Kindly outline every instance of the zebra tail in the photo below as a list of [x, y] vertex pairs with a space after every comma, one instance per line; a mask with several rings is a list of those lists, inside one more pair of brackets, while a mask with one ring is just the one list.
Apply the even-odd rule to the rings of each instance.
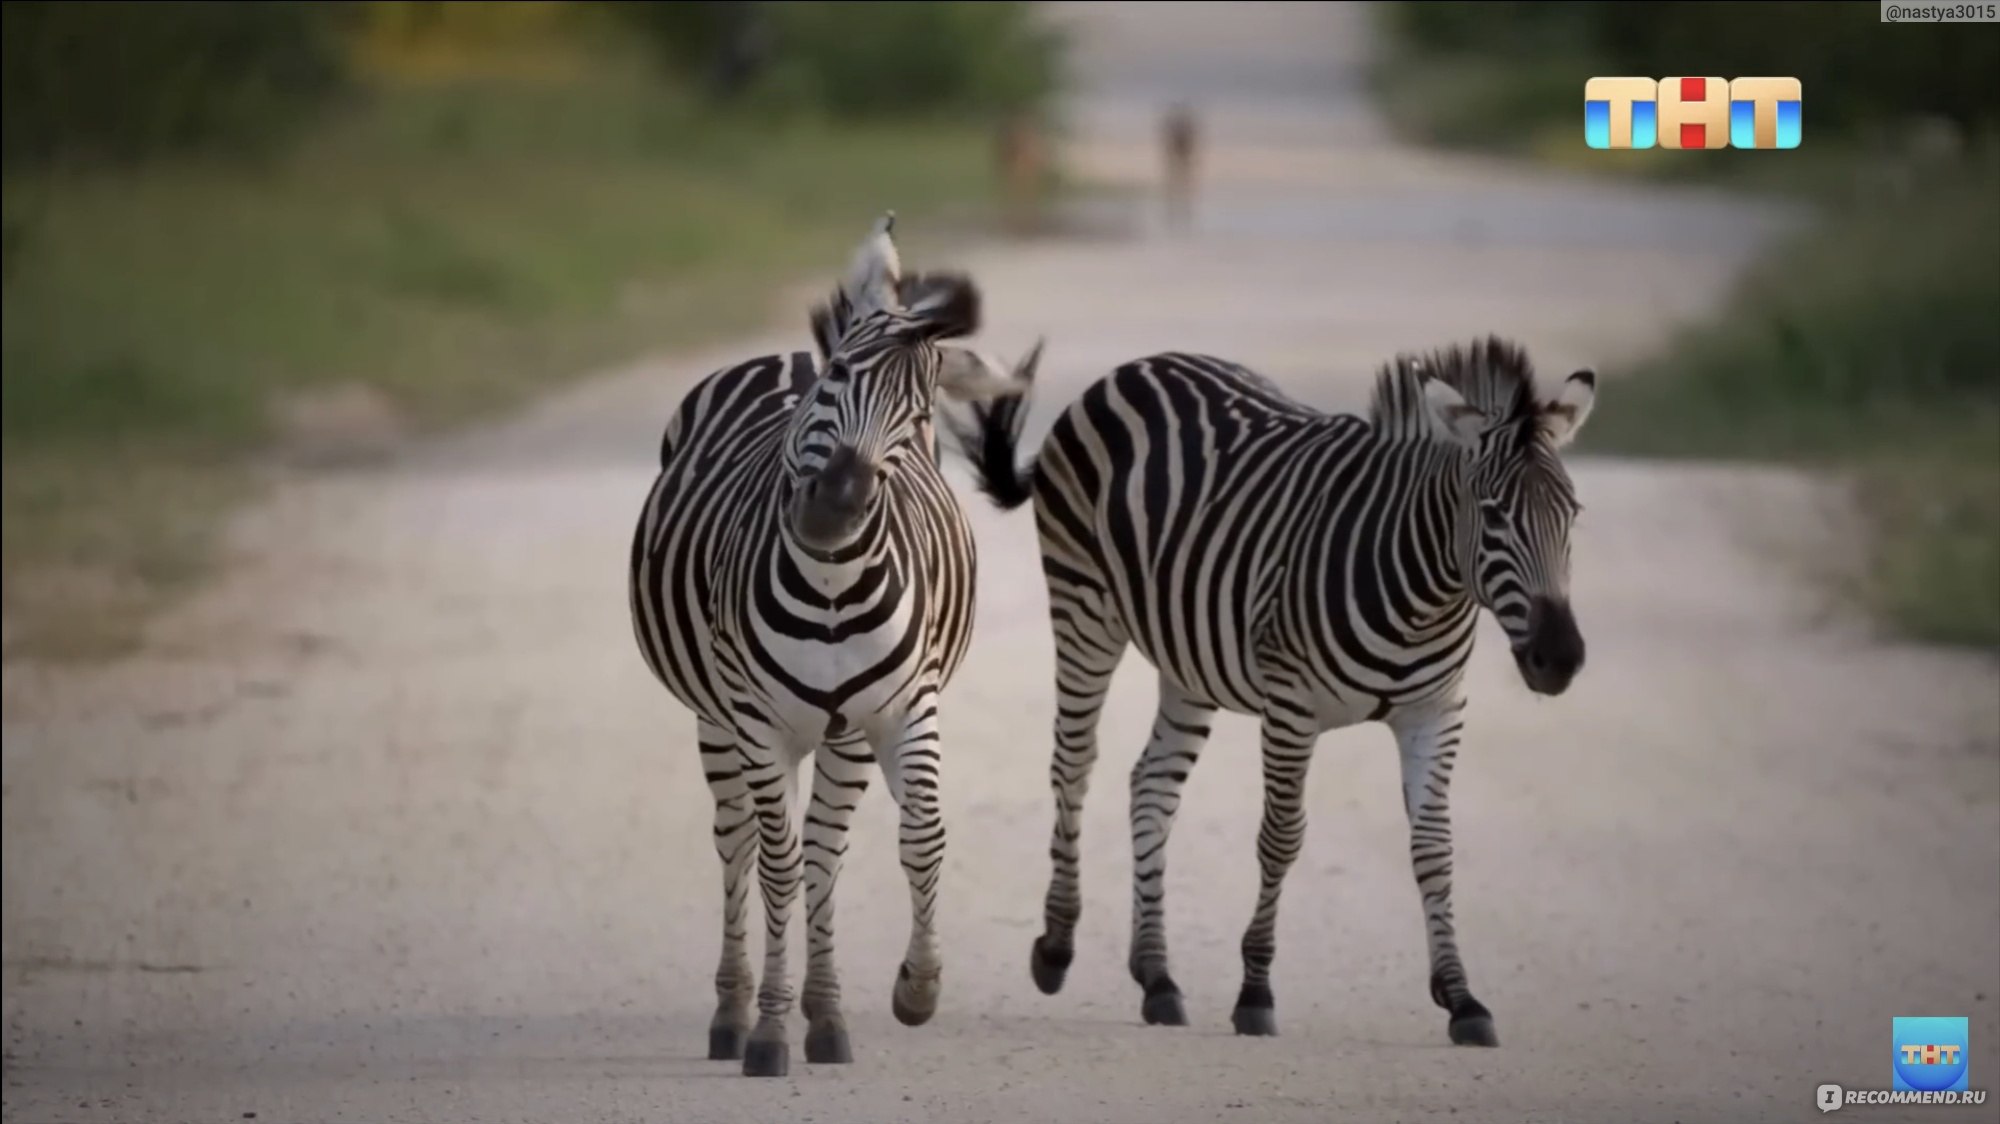
[[949, 424], [973, 471], [977, 485], [1002, 511], [1017, 509], [1033, 497], [1034, 461], [1017, 469], [1016, 457], [1030, 396], [1025, 393], [970, 405], [971, 425], [950, 418]]

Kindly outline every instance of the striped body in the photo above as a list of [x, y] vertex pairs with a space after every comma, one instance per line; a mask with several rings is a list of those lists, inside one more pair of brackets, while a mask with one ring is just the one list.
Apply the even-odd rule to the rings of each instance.
[[1568, 527], [1577, 509], [1555, 451], [1580, 425], [1594, 394], [1594, 376], [1579, 371], [1553, 406], [1536, 403], [1526, 357], [1497, 340], [1386, 366], [1368, 417], [1326, 414], [1293, 401], [1255, 371], [1212, 356], [1168, 352], [1125, 364], [1089, 387], [1061, 414], [1026, 471], [1013, 467], [1022, 407], [1013, 401], [983, 412], [962, 439], [977, 447], [982, 486], [1005, 508], [1033, 501], [1056, 647], [1053, 871], [1032, 970], [1045, 993], [1062, 987], [1081, 910], [1078, 839], [1104, 697], [1129, 645], [1158, 671], [1159, 705], [1151, 738], [1132, 772], [1133, 926], [1128, 968], [1144, 990], [1147, 1022], [1184, 1023], [1181, 995], [1168, 970], [1164, 896], [1167, 843], [1182, 791], [1220, 709], [1260, 718], [1266, 804], [1259, 836], [1260, 896], [1242, 944], [1244, 975], [1234, 1020], [1240, 1033], [1276, 1033], [1270, 977], [1280, 884], [1303, 843], [1305, 771], [1320, 734], [1370, 720], [1390, 726], [1401, 754], [1414, 872], [1424, 900], [1434, 1000], [1451, 1012], [1454, 1041], [1492, 1042], [1492, 1016], [1470, 993], [1453, 932], [1448, 792], [1479, 608], [1489, 608], [1509, 634], [1524, 678], [1534, 690], [1558, 695], [1582, 663], [1582, 643], [1567, 605]]
[[1456, 576], [1425, 572], [1432, 560], [1392, 533], [1402, 513], [1416, 503], [1453, 503], [1442, 476], [1427, 468], [1441, 453], [1431, 445], [1386, 445], [1364, 418], [1323, 415], [1292, 402], [1254, 372], [1210, 357], [1170, 355], [1130, 364], [1088, 390], [1052, 430], [1037, 463], [1037, 517], [1050, 584], [1109, 601], [1094, 613], [1111, 622], [1179, 689], [1229, 711], [1260, 716], [1274, 696], [1273, 674], [1293, 674], [1275, 694], [1309, 693], [1312, 720], [1330, 730], [1451, 692], [1471, 651], [1476, 605], [1443, 593]]
[[901, 715], [918, 692], [948, 683], [970, 645], [977, 563], [969, 523], [935, 462], [892, 478], [880, 528], [883, 548], [878, 556], [831, 567], [789, 545], [779, 531], [784, 439], [798, 407], [819, 375], [811, 353], [763, 356], [711, 374], [690, 391], [670, 423], [662, 443], [660, 472], [649, 493], [633, 543], [633, 616], [642, 653], [654, 673], [682, 704], [710, 723], [729, 727], [736, 713], [781, 732], [792, 745], [815, 746], [842, 729], [867, 727]]

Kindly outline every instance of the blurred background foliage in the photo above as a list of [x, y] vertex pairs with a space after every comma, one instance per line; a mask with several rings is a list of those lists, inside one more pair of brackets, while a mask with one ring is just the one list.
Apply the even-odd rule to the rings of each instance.
[[1056, 34], [1033, 21], [1029, 4], [984, 2], [929, 3], [910, 0], [833, 0], [829, 2], [717, 0], [661, 0], [629, 4], [611, 0], [610, 9], [643, 31], [668, 68], [704, 75], [712, 97], [735, 99], [778, 113], [816, 113], [858, 119], [958, 117], [1048, 113], [1058, 86], [1061, 46]]
[[[992, 220], [999, 204], [993, 134], [1022, 113], [1048, 117], [1059, 90], [1063, 48], [1026, 3], [395, 2], [7, 1], [4, 15], [4, 300], [5, 584], [9, 613], [53, 621], [55, 649], [121, 642], [130, 608], [201, 572], [215, 512], [242, 493], [248, 467], [268, 455], [345, 456], [399, 435], [510, 406], [552, 383], [649, 350], [689, 345], [783, 316], [773, 283], [837, 272], [849, 247], [885, 206], [900, 211], [911, 261]], [[81, 612], [75, 592], [108, 610]]]
[[347, 57], [355, 71], [377, 81], [409, 83], [478, 78], [535, 81], [575, 78], [588, 64], [591, 33], [596, 32], [587, 9], [557, 0], [514, 0], [504, 3], [398, 2], [370, 2], [351, 13], [327, 12], [328, 18], [348, 24]]
[[[1377, 25], [1389, 48], [1376, 64], [1375, 83], [1393, 123], [1414, 139], [1477, 150], [1536, 155], [1577, 170], [1777, 191], [1816, 210], [1817, 218], [1751, 270], [1712, 320], [1683, 327], [1666, 348], [1620, 380], [1582, 440], [1591, 452], [1802, 462], [1845, 472], [1868, 531], [1864, 564], [1849, 588], [1894, 630], [1911, 638], [2000, 649], [2000, 143], [2000, 29], [1989, 25], [1883, 24], [1877, 5], [1848, 2], [1625, 2], [1615, 3], [1457, 2], [1378, 4]], [[1582, 143], [1581, 88], [1590, 75], [1687, 75], [1790, 75], [1802, 79], [1804, 128], [1801, 148], [1782, 152], [1592, 151]]]
[[1061, 41], [1033, 21], [1031, 4], [1003, 2], [926, 3], [907, 0], [519, 0], [362, 0], [355, 2], [192, 0], [9, 0], [4, 6], [4, 153], [7, 169], [57, 162], [132, 161], [200, 149], [267, 151], [315, 123], [363, 82], [574, 79], [621, 39], [640, 40], [667, 79], [698, 88], [715, 104], [740, 103], [769, 113], [859, 119], [977, 118], [1047, 110], [1058, 85]]
[[[1572, 134], [1580, 129], [1579, 78], [1594, 75], [1782, 75], [1800, 78], [1806, 98], [1806, 128], [1813, 141], [1878, 137], [1904, 129], [1913, 117], [1935, 117], [1970, 135], [1996, 124], [1995, 75], [2000, 73], [2000, 37], [1978, 28], [1938, 23], [1883, 24], [1877, 5], [1819, 0], [1621, 0], [1615, 3], [1562, 3], [1528, 0], [1437, 0], [1378, 5], [1378, 25], [1395, 49], [1380, 61], [1380, 74], [1408, 126], [1447, 142], [1512, 147], [1553, 122]], [[1450, 91], [1429, 89], [1430, 79], [1452, 84]]]
[[133, 162], [182, 151], [222, 146], [263, 148], [301, 128], [339, 91], [344, 67], [331, 9], [287, 0], [261, 4], [129, 2], [78, 3], [12, 0], [0, 6], [0, 59], [5, 59], [0, 104], [6, 170], [62, 162]]

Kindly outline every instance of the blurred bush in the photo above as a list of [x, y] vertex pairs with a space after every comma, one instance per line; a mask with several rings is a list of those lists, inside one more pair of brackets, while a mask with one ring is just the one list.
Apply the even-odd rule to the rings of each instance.
[[5, 128], [0, 154], [8, 171], [45, 164], [127, 163], [181, 150], [265, 151], [288, 140], [346, 87], [338, 34], [355, 12], [349, 7], [284, 0], [234, 3], [223, 0], [107, 0], [95, 3], [10, 0], [0, 7], [0, 124]]
[[595, 24], [588, 5], [552, 0], [364, 0], [350, 17], [349, 55], [356, 70], [370, 79], [400, 83], [471, 79], [531, 80], [573, 77], [583, 68], [591, 44], [584, 34]]
[[1808, 131], [1817, 135], [1874, 132], [1913, 116], [1939, 116], [1971, 134], [2000, 120], [2000, 36], [1945, 24], [1882, 24], [1878, 10], [1861, 3], [1764, 0], [1754, 3], [1701, 0], [1623, 0], [1618, 3], [1498, 2], [1494, 0], [1378, 4], [1379, 24], [1397, 50], [1398, 66], [1443, 69], [1458, 59], [1511, 72], [1511, 88], [1540, 91], [1542, 95], [1507, 107], [1515, 119], [1532, 109], [1568, 121], [1577, 116], [1577, 85], [1590, 74], [1629, 74], [1654, 77], [1694, 73], [1727, 77], [1772, 74], [1799, 77], [1806, 92]]
[[836, 118], [989, 118], [1042, 111], [1059, 90], [1063, 43], [1058, 34], [1037, 24], [1032, 3], [991, 1], [944, 3], [897, 0], [659, 0], [615, 3], [609, 8], [649, 36], [661, 61], [680, 72], [706, 74], [710, 91], [720, 98], [780, 113], [817, 113]]
[[2000, 155], [1986, 150], [1964, 168], [1933, 174], [1920, 195], [1897, 207], [1864, 200], [1832, 210], [1745, 272], [1715, 319], [1678, 333], [1663, 354], [1639, 366], [1619, 388], [1620, 406], [1595, 416], [1588, 439], [1630, 451], [1711, 455], [1845, 455], [1862, 446], [1921, 446], [1938, 440], [1940, 419], [1991, 425], [2000, 414], [2000, 168]]
[[501, 3], [382, 0], [352, 2], [189, 0], [9, 0], [0, 10], [4, 35], [4, 158], [6, 167], [132, 162], [186, 151], [266, 152], [287, 143], [360, 79], [510, 78], [573, 73], [599, 43], [576, 49], [588, 35], [608, 29], [637, 33], [672, 80], [699, 79], [717, 99], [787, 115], [808, 114], [842, 119], [987, 118], [1043, 109], [1058, 90], [1060, 39], [1034, 22], [1033, 4], [1016, 2], [649, 0], [565, 3], [531, 0]]

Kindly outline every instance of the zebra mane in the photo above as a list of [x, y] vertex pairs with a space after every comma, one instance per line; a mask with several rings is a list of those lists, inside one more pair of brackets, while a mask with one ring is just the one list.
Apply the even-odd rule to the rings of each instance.
[[1541, 413], [1532, 363], [1521, 346], [1493, 335], [1466, 345], [1455, 344], [1423, 354], [1401, 353], [1380, 368], [1369, 410], [1369, 420], [1387, 439], [1397, 442], [1430, 440], [1436, 431], [1423, 386], [1433, 378], [1451, 387], [1471, 406], [1485, 416], [1488, 426], [1534, 421]]

